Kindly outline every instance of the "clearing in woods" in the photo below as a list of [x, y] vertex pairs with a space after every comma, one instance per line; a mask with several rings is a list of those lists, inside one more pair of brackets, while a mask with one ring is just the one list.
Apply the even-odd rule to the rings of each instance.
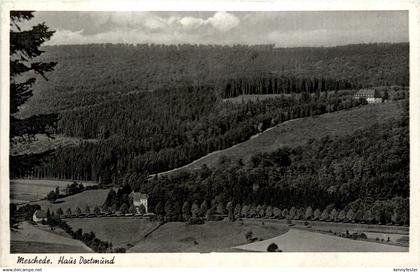
[[70, 208], [73, 214], [78, 206], [83, 212], [88, 205], [92, 212], [95, 206], [101, 207], [105, 201], [108, 193], [110, 189], [97, 189], [95, 190], [87, 190], [80, 193], [63, 198], [58, 199], [54, 204], [47, 200], [42, 200], [31, 203], [32, 204], [36, 204], [40, 205], [42, 210], [50, 209], [50, 211], [56, 212], [58, 208], [61, 208], [65, 213], [68, 208]]
[[286, 252], [408, 252], [408, 247], [404, 247], [379, 243], [356, 240], [318, 233], [295, 229], [290, 229], [287, 233], [273, 238], [244, 245], [235, 247], [237, 249], [248, 251], [265, 252], [271, 243], [275, 243], [279, 248], [279, 250]]
[[133, 247], [128, 250], [128, 252], [199, 252], [203, 253], [210, 252], [230, 252], [237, 251], [231, 247], [247, 243], [246, 235], [250, 230], [252, 233], [252, 237], [256, 239], [266, 239], [278, 236], [284, 233], [288, 230], [288, 226], [272, 223], [265, 223], [263, 226], [261, 222], [240, 222], [208, 221], [203, 224], [191, 225], [184, 222], [170, 222], [163, 225], [149, 236], [147, 238], [140, 241]]
[[73, 239], [59, 228], [55, 231], [47, 230], [48, 226], [34, 225], [28, 222], [21, 222], [17, 230], [11, 230], [10, 247], [12, 253], [82, 253], [91, 252], [93, 251], [80, 241]]
[[248, 140], [228, 148], [210, 153], [184, 166], [158, 174], [163, 175], [171, 174], [177, 171], [186, 170], [198, 169], [204, 164], [210, 167], [214, 167], [223, 155], [234, 161], [241, 159], [245, 162], [249, 160], [254, 154], [274, 151], [284, 146], [295, 147], [303, 144], [312, 139], [318, 139], [327, 136], [333, 137], [346, 135], [350, 134], [356, 130], [366, 128], [378, 123], [382, 123], [386, 122], [390, 119], [401, 115], [404, 101], [389, 101], [389, 102], [378, 104], [371, 104], [347, 110], [324, 114], [319, 116], [309, 117], [291, 120], [280, 124], [252, 137]]
[[[130, 247], [128, 244], [134, 245], [145, 237], [143, 236], [160, 224], [158, 221], [150, 221], [146, 219], [135, 217], [99, 217], [97, 218], [81, 218], [67, 219], [66, 222], [74, 230], [81, 228], [85, 232], [94, 232], [97, 238], [104, 241], [112, 242], [114, 248], [117, 247], [123, 247], [125, 248]], [[161, 242], [165, 244], [165, 241]]]
[[[10, 198], [11, 202], [16, 203], [22, 203], [39, 200], [45, 198], [49, 192], [56, 189], [57, 186], [62, 194], [66, 186], [71, 184], [74, 181], [62, 180], [34, 179], [17, 179], [15, 180], [10, 180]], [[97, 182], [79, 181], [77, 183], [81, 183], [85, 186], [93, 185], [97, 185]]]

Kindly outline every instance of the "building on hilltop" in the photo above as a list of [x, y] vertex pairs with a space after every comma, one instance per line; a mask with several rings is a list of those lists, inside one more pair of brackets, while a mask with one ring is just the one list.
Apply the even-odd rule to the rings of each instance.
[[378, 92], [374, 89], [360, 89], [354, 96], [355, 99], [365, 98], [368, 103], [381, 103], [383, 102], [383, 98], [379, 96]]
[[148, 196], [149, 195], [138, 192], [134, 192], [134, 191], [130, 193], [130, 197], [132, 198], [134, 207], [136, 208], [137, 213], [140, 213], [140, 206], [143, 205], [145, 209], [145, 212], [147, 215], [148, 211]]

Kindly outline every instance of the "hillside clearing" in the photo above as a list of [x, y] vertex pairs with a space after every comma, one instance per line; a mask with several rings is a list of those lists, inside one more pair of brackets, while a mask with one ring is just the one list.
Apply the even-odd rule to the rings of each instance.
[[50, 150], [59, 148], [63, 148], [69, 146], [78, 145], [84, 142], [97, 142], [97, 139], [84, 139], [76, 137], [71, 137], [63, 135], [53, 135], [49, 137], [43, 134], [38, 134], [33, 137], [36, 139], [26, 142], [20, 142], [12, 146], [10, 151], [12, 156], [27, 154], [36, 154], [44, 152]]
[[93, 251], [81, 242], [73, 239], [62, 234], [62, 230], [55, 233], [52, 231], [48, 231], [43, 228], [33, 225], [27, 222], [22, 222], [19, 226], [18, 230], [11, 231], [11, 252], [14, 253], [82, 253]]
[[66, 220], [67, 224], [75, 231], [80, 228], [85, 232], [94, 232], [95, 234], [100, 240], [112, 242], [114, 248], [117, 247], [129, 247], [128, 244], [133, 245], [144, 238], [144, 235], [157, 226], [160, 222], [152, 222], [146, 219], [129, 217], [130, 218], [118, 217], [102, 217], [100, 218], [79, 218]]
[[259, 222], [250, 223], [238, 222], [209, 222], [199, 225], [189, 225], [183, 222], [172, 222], [165, 224], [145, 239], [140, 241], [133, 247], [128, 250], [128, 252], [226, 252], [235, 251], [231, 247], [246, 243], [246, 233], [252, 231], [254, 237], [260, 239], [267, 239], [285, 233], [289, 227], [277, 224], [267, 224], [263, 225]]
[[42, 200], [31, 203], [40, 205], [42, 210], [46, 210], [49, 209], [55, 212], [59, 207], [65, 212], [69, 207], [73, 214], [78, 206], [83, 211], [87, 205], [92, 209], [96, 206], [101, 207], [104, 202], [109, 191], [109, 189], [98, 189], [96, 190], [89, 190], [57, 200], [54, 204], [47, 200]]
[[[61, 193], [65, 193], [62, 191], [69, 185], [73, 183], [73, 181], [63, 180], [57, 180], [35, 179], [17, 179], [15, 180], [10, 180], [10, 196], [11, 202], [16, 203], [22, 203], [26, 202], [39, 200], [45, 198], [47, 194], [51, 191], [56, 189], [56, 187], [59, 187]], [[94, 182], [88, 182], [84, 181], [82, 182], [78, 182], [86, 186], [98, 184]]]
[[257, 242], [235, 247], [237, 249], [248, 251], [266, 252], [268, 247], [271, 243], [275, 243], [279, 248], [281, 250], [285, 252], [407, 252], [409, 248], [390, 245], [343, 238], [335, 236], [312, 232], [295, 229], [290, 229], [288, 232], [277, 237]]
[[326, 136], [330, 137], [348, 135], [356, 130], [366, 128], [378, 123], [383, 123], [392, 118], [397, 117], [402, 113], [402, 101], [390, 101], [390, 102], [379, 104], [371, 104], [353, 109], [324, 114], [319, 116], [309, 117], [291, 120], [270, 128], [246, 141], [238, 144], [226, 149], [213, 152], [182, 167], [165, 172], [159, 173], [159, 175], [165, 175], [184, 170], [194, 170], [198, 169], [204, 164], [210, 167], [214, 167], [223, 155], [234, 161], [241, 159], [245, 162], [249, 160], [255, 154], [274, 151], [284, 146], [295, 147], [303, 144], [312, 139], [318, 139]]

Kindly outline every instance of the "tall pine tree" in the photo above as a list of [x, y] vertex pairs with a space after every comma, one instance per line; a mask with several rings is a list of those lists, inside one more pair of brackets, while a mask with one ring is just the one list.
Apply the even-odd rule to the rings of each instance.
[[[27, 24], [34, 17], [32, 11], [11, 11], [10, 14], [10, 140], [11, 144], [16, 143], [18, 139], [24, 136], [32, 136], [38, 134], [45, 134], [49, 135], [50, 128], [55, 126], [57, 118], [57, 114], [51, 114], [37, 115], [26, 118], [19, 118], [15, 115], [19, 112], [20, 107], [33, 95], [32, 87], [36, 80], [36, 74], [47, 80], [46, 73], [52, 71], [57, 63], [53, 62], [41, 62], [36, 59], [44, 52], [40, 48], [44, 42], [50, 39], [54, 32], [49, 30], [45, 23], [38, 24], [33, 26], [29, 29], [23, 29], [23, 25]], [[20, 169], [33, 164], [39, 161], [39, 157], [21, 156], [18, 157], [10, 156], [10, 167]]]

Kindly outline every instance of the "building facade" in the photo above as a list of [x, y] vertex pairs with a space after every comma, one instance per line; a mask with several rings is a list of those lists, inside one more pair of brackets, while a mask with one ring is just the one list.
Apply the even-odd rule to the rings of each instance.
[[147, 215], [148, 211], [148, 196], [149, 195], [138, 192], [133, 192], [129, 195], [131, 196], [133, 200], [133, 204], [136, 209], [137, 213], [140, 213], [140, 209], [141, 205], [143, 205], [145, 209], [145, 212]]
[[355, 99], [364, 98], [369, 103], [382, 103], [383, 101], [382, 97], [379, 96], [377, 91], [373, 89], [362, 89], [358, 91], [354, 96]]

